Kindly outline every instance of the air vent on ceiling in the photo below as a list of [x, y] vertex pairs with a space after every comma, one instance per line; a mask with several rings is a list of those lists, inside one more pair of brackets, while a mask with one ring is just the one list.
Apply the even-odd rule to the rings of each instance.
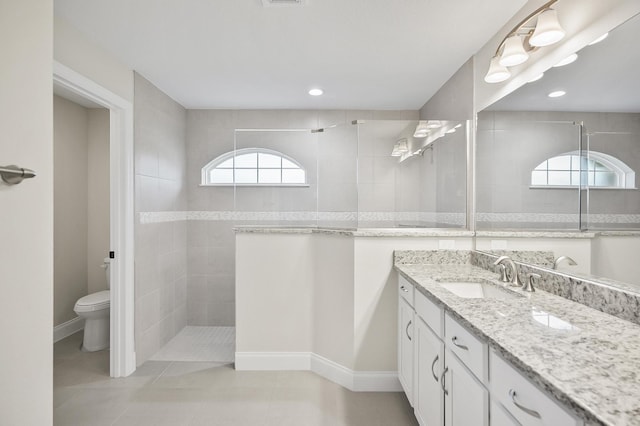
[[304, 2], [306, 0], [262, 0], [263, 5], [264, 7], [283, 6], [301, 6]]

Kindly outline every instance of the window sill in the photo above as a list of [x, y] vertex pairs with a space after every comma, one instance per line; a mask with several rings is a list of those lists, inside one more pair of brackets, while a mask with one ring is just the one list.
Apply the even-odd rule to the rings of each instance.
[[554, 186], [550, 185], [546, 186], [535, 186], [531, 185], [528, 189], [569, 189], [574, 190], [578, 189], [599, 190], [638, 190], [634, 187], [627, 188], [617, 187], [607, 187], [589, 186], [585, 186], [581, 188], [577, 186]]
[[310, 185], [305, 183], [306, 184], [258, 184], [254, 183], [246, 184], [239, 184], [241, 183], [236, 184], [232, 183], [228, 184], [213, 184], [199, 184], [199, 186], [204, 187], [268, 187], [277, 188], [296, 187], [303, 188], [310, 187]]

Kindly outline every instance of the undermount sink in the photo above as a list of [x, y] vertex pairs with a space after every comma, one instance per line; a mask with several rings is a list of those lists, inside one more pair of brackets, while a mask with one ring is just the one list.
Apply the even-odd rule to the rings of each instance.
[[521, 296], [506, 289], [502, 289], [495, 285], [485, 282], [438, 282], [439, 285], [456, 295], [463, 298], [480, 298], [503, 299], [516, 298]]

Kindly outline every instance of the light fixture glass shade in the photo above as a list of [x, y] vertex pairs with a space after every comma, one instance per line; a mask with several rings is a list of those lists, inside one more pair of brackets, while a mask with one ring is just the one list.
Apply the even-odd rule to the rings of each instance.
[[500, 65], [507, 67], [511, 66], [515, 66], [524, 63], [528, 59], [529, 55], [525, 50], [523, 44], [522, 37], [514, 34], [506, 39], [503, 50], [502, 54], [499, 61]]
[[396, 143], [396, 145], [401, 153], [405, 153], [409, 151], [408, 139], [404, 138], [399, 140]]
[[602, 41], [608, 37], [609, 33], [607, 32], [590, 43], [587, 45], [591, 46], [598, 43]]
[[413, 137], [416, 138], [423, 138], [428, 136], [429, 131], [426, 126], [426, 122], [424, 121], [419, 121], [417, 126], [416, 127]]
[[490, 83], [498, 83], [507, 80], [511, 75], [510, 71], [499, 63], [499, 57], [496, 56], [491, 60], [488, 72], [484, 78], [485, 82]]
[[439, 120], [429, 120], [427, 123], [426, 128], [429, 129], [437, 129], [443, 126]]
[[559, 23], [556, 10], [552, 9], [547, 9], [538, 16], [536, 27], [529, 40], [529, 44], [532, 46], [539, 47], [547, 46], [555, 43], [561, 40], [565, 36], [565, 32]]

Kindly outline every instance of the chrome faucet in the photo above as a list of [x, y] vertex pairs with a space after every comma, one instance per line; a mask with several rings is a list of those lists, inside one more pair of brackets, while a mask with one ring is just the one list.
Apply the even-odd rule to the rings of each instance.
[[[501, 256], [492, 264], [495, 266], [504, 266], [503, 264], [505, 263], [509, 266], [510, 274], [504, 271], [504, 276], [502, 268], [500, 269], [501, 273], [501, 279], [506, 282], [510, 282], [512, 286], [522, 287], [522, 283], [518, 275], [517, 265], [513, 261], [509, 256]], [[510, 276], [510, 281], [505, 279]]]
[[571, 257], [565, 256], [561, 256], [554, 260], [553, 269], [555, 270], [558, 268], [559, 264], [563, 262], [563, 261], [567, 261], [568, 265], [573, 266], [577, 265], [577, 264]]

